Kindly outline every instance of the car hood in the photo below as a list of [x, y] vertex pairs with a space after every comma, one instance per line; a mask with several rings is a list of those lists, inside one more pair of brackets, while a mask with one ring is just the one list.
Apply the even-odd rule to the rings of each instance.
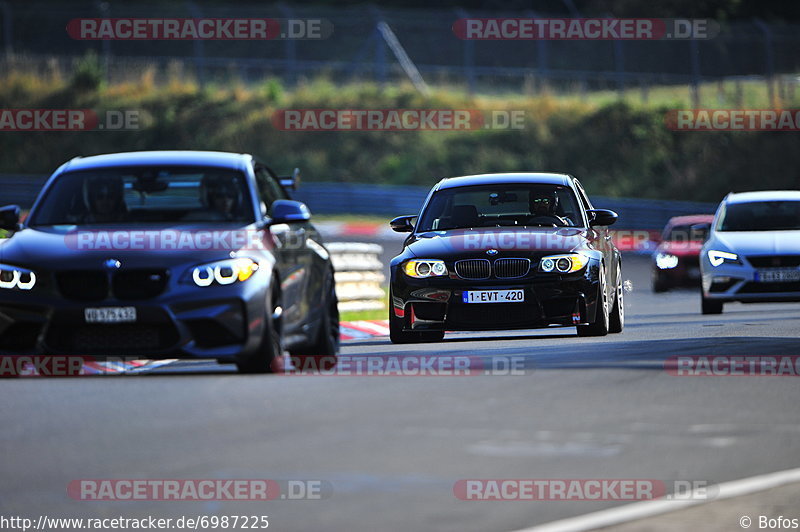
[[579, 249], [593, 249], [588, 240], [587, 230], [576, 228], [563, 228], [519, 229], [511, 227], [507, 228], [465, 229], [443, 231], [431, 231], [414, 235], [411, 242], [407, 244], [407, 251], [417, 257], [441, 258], [456, 257], [485, 256], [488, 250], [497, 250], [497, 256], [537, 256], [575, 251]]
[[[119, 260], [125, 267], [167, 268], [183, 264], [191, 264], [230, 258], [230, 252], [242, 250], [243, 256], [248, 249], [246, 244], [239, 248], [223, 248], [224, 244], [233, 242], [233, 238], [217, 240], [210, 249], [197, 249], [197, 243], [209, 241], [195, 238], [200, 234], [198, 228], [175, 227], [167, 228], [127, 229], [95, 228], [77, 231], [73, 225], [42, 228], [26, 228], [14, 234], [9, 238], [0, 241], [0, 262], [23, 267], [49, 270], [99, 268], [108, 259]], [[186, 233], [193, 236], [195, 240], [183, 240], [182, 246], [177, 239], [174, 245], [163, 245], [149, 246], [147, 237], [143, 238], [143, 244], [115, 245], [103, 236], [123, 232], [131, 235], [137, 231], [153, 234], [163, 234], [170, 231], [174, 234]], [[253, 226], [241, 227], [228, 230], [231, 236], [235, 230], [245, 234], [254, 231]], [[79, 240], [81, 234], [91, 233], [91, 239]], [[206, 233], [210, 233], [211, 229], [205, 228]]]
[[713, 238], [705, 245], [706, 249], [711, 249], [718, 243], [728, 251], [744, 255], [787, 255], [800, 254], [800, 231], [775, 231], [729, 232], [716, 232]]

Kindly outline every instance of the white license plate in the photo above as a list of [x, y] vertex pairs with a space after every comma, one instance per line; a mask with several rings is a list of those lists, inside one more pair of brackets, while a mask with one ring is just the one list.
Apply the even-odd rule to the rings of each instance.
[[85, 321], [88, 323], [127, 323], [136, 321], [136, 307], [104, 307], [102, 308], [85, 308]]
[[524, 289], [513, 289], [511, 290], [485, 290], [463, 291], [463, 303], [511, 303], [524, 302]]
[[782, 270], [758, 270], [754, 279], [758, 282], [763, 282], [767, 283], [772, 282], [800, 281], [800, 270], [792, 269], [786, 269]]

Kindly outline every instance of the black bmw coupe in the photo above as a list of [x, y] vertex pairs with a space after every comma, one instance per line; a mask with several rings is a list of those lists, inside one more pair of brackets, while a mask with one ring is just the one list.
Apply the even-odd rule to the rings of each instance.
[[391, 339], [394, 343], [442, 341], [445, 331], [523, 329], [553, 326], [575, 326], [579, 336], [601, 336], [622, 331], [624, 323], [623, 285], [621, 273], [621, 256], [611, 239], [608, 228], [618, 217], [613, 211], [594, 208], [578, 180], [570, 175], [547, 173], [511, 173], [479, 175], [443, 179], [431, 190], [418, 215], [401, 216], [391, 221], [391, 227], [397, 232], [410, 232], [401, 253], [391, 261], [390, 307], [389, 312]]
[[279, 177], [254, 157], [244, 154], [190, 151], [153, 151], [76, 158], [61, 166], [47, 182], [23, 224], [18, 206], [0, 208], [0, 227], [13, 233], [0, 241], [0, 353], [8, 355], [62, 355], [66, 356], [211, 359], [235, 363], [242, 372], [267, 372], [285, 348], [295, 357], [336, 356], [339, 340], [337, 303], [331, 259], [312, 223], [306, 206], [290, 199]]

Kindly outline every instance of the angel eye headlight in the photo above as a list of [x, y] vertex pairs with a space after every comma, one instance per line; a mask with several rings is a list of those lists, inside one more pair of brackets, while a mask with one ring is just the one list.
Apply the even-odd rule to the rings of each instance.
[[0, 289], [17, 289], [25, 291], [30, 290], [34, 287], [37, 281], [36, 273], [28, 269], [10, 265], [0, 264]]
[[448, 271], [445, 265], [444, 261], [436, 259], [414, 259], [407, 261], [404, 267], [405, 274], [414, 278], [423, 278], [448, 275]]
[[215, 283], [221, 285], [227, 285], [248, 280], [259, 268], [258, 263], [248, 258], [235, 258], [202, 265], [195, 267], [191, 270], [191, 275], [193, 283], [200, 287], [206, 287]]
[[581, 270], [589, 263], [589, 257], [579, 253], [569, 253], [571, 254], [556, 255], [543, 257], [540, 261], [539, 266], [539, 271], [546, 272], [573, 273]]

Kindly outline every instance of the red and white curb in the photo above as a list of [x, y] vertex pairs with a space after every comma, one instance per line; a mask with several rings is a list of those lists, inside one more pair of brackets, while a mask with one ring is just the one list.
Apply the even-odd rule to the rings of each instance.
[[389, 336], [389, 324], [388, 320], [363, 320], [359, 321], [340, 322], [340, 336], [341, 340], [346, 340], [361, 339], [373, 337]]
[[[80, 370], [80, 375], [105, 375], [145, 373], [176, 363], [178, 359], [169, 359], [165, 360], [136, 360], [102, 361], [85, 360]], [[359, 320], [361, 321], [340, 322], [340, 336], [342, 340], [351, 340], [389, 336], [389, 325], [388, 320]], [[37, 368], [27, 363], [24, 368], [26, 376], [38, 376]]]

